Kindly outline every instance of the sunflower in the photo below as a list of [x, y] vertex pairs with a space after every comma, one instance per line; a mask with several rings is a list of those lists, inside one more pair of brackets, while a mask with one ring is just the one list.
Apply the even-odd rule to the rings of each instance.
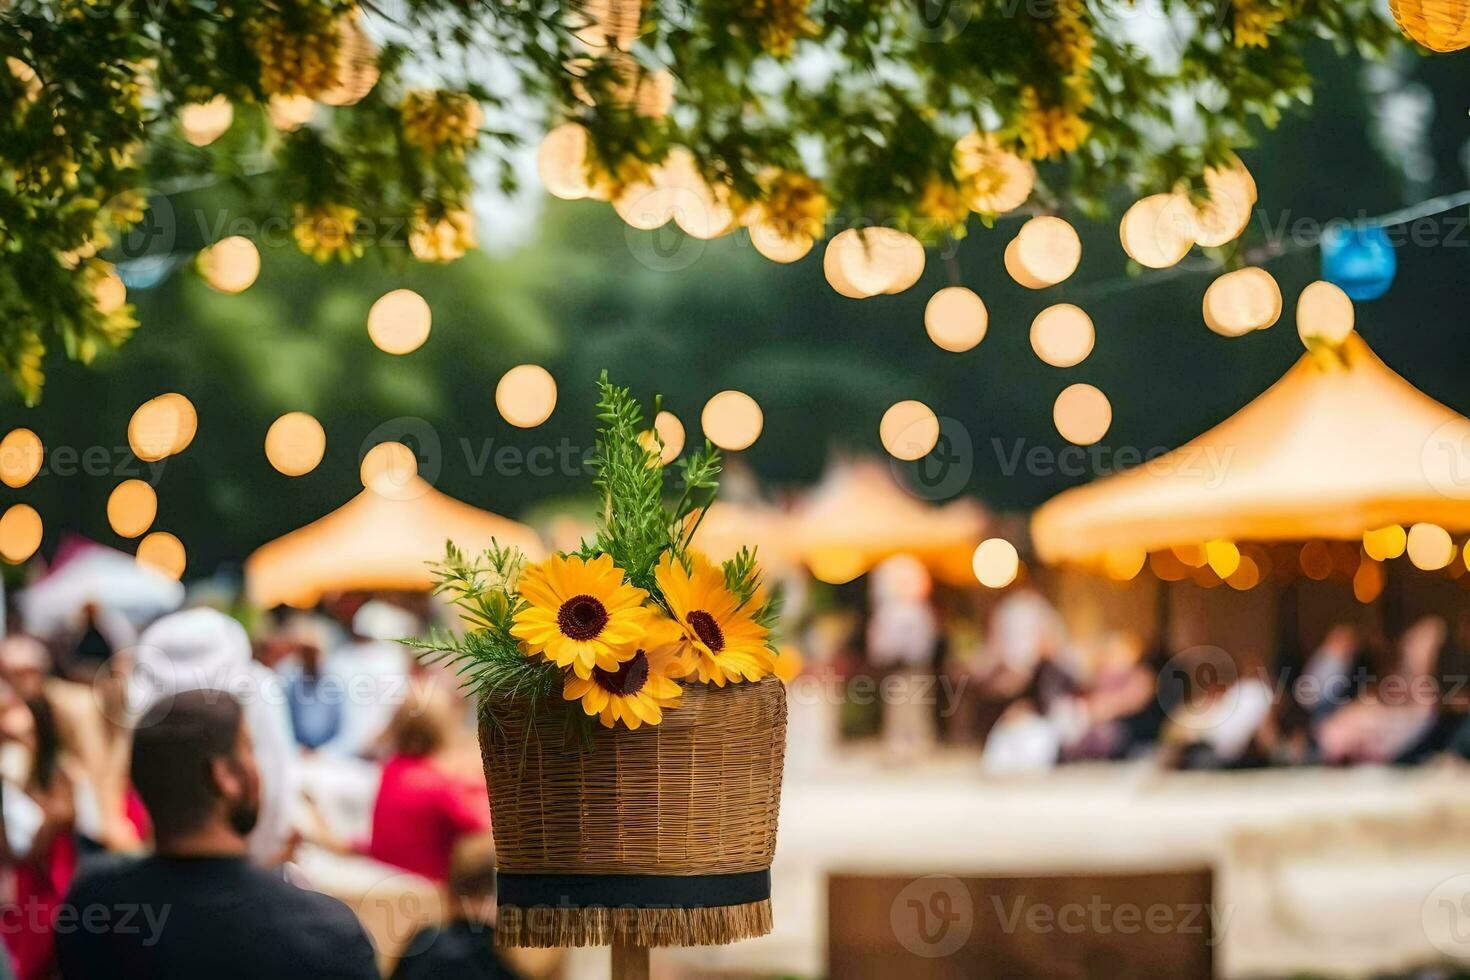
[[517, 613], [510, 633], [525, 644], [528, 656], [543, 655], [562, 668], [571, 667], [578, 678], [591, 679], [595, 667], [611, 672], [634, 657], [652, 614], [641, 606], [648, 593], [625, 582], [622, 570], [615, 566], [610, 555], [603, 554], [588, 562], [577, 556], [556, 556], [526, 568], [519, 580], [519, 592], [530, 606]]
[[757, 598], [740, 606], [727, 587], [722, 570], [698, 554], [690, 557], [692, 572], [666, 552], [656, 571], [656, 581], [681, 632], [679, 676], [694, 675], [701, 681], [723, 686], [728, 681], [757, 681], [772, 673], [773, 659], [766, 645], [767, 628], [754, 621], [753, 612], [760, 606]]
[[657, 725], [662, 721], [662, 709], [675, 707], [681, 699], [682, 689], [669, 675], [680, 666], [680, 644], [683, 635], [676, 623], [664, 617], [658, 617], [650, 626], [631, 658], [619, 664], [614, 671], [594, 666], [590, 679], [568, 674], [562, 695], [566, 701], [581, 701], [582, 710], [588, 715], [598, 717], [603, 726], [610, 728], [620, 719], [630, 729], [638, 729], [642, 724]]

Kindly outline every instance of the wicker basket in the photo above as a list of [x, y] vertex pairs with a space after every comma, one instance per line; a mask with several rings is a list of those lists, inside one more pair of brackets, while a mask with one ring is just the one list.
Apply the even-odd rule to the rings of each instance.
[[786, 702], [783, 684], [773, 678], [755, 684], [687, 685], [680, 706], [665, 711], [661, 725], [637, 730], [595, 728], [592, 750], [566, 743], [564, 706], [489, 700], [481, 707], [480, 742], [491, 802], [499, 871], [498, 942], [510, 946], [560, 946], [626, 943], [647, 946], [722, 944], [770, 932], [769, 870], [775, 846], [786, 729]]
[[1390, 9], [1395, 19], [1405, 34], [1425, 47], [1438, 52], [1450, 52], [1470, 47], [1470, 0], [1390, 0]]

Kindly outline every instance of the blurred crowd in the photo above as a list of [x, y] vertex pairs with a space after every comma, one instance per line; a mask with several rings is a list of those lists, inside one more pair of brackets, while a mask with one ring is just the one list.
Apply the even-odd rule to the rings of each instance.
[[[554, 969], [554, 957], [511, 962], [494, 949], [494, 853], [487, 795], [475, 745], [473, 709], [450, 673], [420, 664], [399, 640], [423, 635], [435, 611], [423, 596], [350, 594], [331, 597], [311, 613], [284, 609], [258, 616], [250, 627], [205, 601], [156, 617], [128, 616], [93, 597], [33, 634], [22, 603], [8, 602], [0, 670], [0, 977], [195, 976], [538, 976]], [[436, 895], [439, 912], [420, 935], [392, 935], [398, 948], [385, 957], [347, 906], [320, 893], [307, 867], [333, 869], [333, 862], [359, 862], [373, 882], [411, 880]]]
[[[558, 953], [495, 950], [494, 855], [489, 802], [476, 748], [474, 710], [447, 669], [421, 664], [401, 641], [453, 625], [440, 607], [422, 594], [330, 595], [315, 609], [231, 615], [207, 592], [157, 605], [113, 602], [109, 591], [63, 590], [35, 585], [7, 599], [0, 672], [0, 978], [127, 976], [551, 976], [560, 969]], [[807, 738], [795, 721], [813, 702], [805, 682], [836, 680], [844, 693], [822, 725], [853, 737], [874, 733], [903, 758], [919, 758], [944, 742], [975, 746], [981, 768], [995, 774], [1035, 773], [1082, 761], [1146, 759], [1169, 769], [1226, 769], [1278, 765], [1404, 763], [1470, 754], [1464, 690], [1469, 673], [1459, 628], [1429, 615], [1391, 635], [1351, 625], [1333, 627], [1295, 658], [1202, 646], [1179, 650], [1130, 632], [1078, 637], [1042, 592], [1025, 582], [976, 602], [974, 593], [938, 593], [922, 563], [901, 557], [882, 563], [860, 583], [824, 594], [793, 587], [783, 630], [805, 653], [804, 673], [790, 678], [793, 744]], [[437, 911], [377, 932], [362, 911], [326, 895], [433, 895]], [[860, 679], [880, 696], [856, 698]]]
[[827, 670], [853, 692], [859, 679], [880, 692], [894, 677], [935, 682], [898, 684], [896, 697], [843, 698], [841, 725], [848, 737], [879, 735], [898, 755], [921, 755], [939, 743], [979, 745], [985, 770], [994, 773], [1036, 772], [1083, 761], [1142, 759], [1173, 769], [1228, 769], [1269, 766], [1415, 763], [1439, 756], [1470, 757], [1470, 660], [1461, 624], [1431, 614], [1410, 622], [1394, 635], [1353, 624], [1332, 626], [1301, 654], [1266, 657], [1256, 650], [1199, 645], [1178, 649], [1133, 631], [1076, 637], [1048, 598], [1032, 585], [1016, 585], [982, 609], [960, 594], [937, 594], [920, 564], [900, 557], [879, 566], [867, 581], [840, 594], [837, 604], [814, 615], [804, 631], [809, 671]]

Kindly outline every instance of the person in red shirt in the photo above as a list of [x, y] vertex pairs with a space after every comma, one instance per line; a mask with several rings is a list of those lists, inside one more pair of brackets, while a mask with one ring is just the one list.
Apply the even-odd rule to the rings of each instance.
[[483, 775], [462, 748], [464, 704], [442, 679], [421, 678], [394, 717], [385, 735], [390, 751], [382, 776], [373, 814], [370, 840], [365, 852], [371, 857], [440, 883], [447, 882], [454, 846], [465, 836], [484, 832], [490, 827], [491, 817]]

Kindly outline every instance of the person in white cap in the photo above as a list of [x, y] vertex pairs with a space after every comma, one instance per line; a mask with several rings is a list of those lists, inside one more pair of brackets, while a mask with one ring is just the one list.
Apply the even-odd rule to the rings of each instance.
[[296, 755], [288, 707], [276, 674], [253, 658], [250, 640], [242, 624], [214, 609], [196, 608], [165, 616], [146, 629], [140, 637], [129, 682], [129, 708], [134, 719], [142, 719], [154, 706], [185, 691], [212, 690], [228, 692], [241, 702], [261, 780], [260, 815], [248, 838], [248, 854], [257, 863], [268, 867], [282, 862], [287, 856], [292, 833], [291, 816], [297, 793]]

